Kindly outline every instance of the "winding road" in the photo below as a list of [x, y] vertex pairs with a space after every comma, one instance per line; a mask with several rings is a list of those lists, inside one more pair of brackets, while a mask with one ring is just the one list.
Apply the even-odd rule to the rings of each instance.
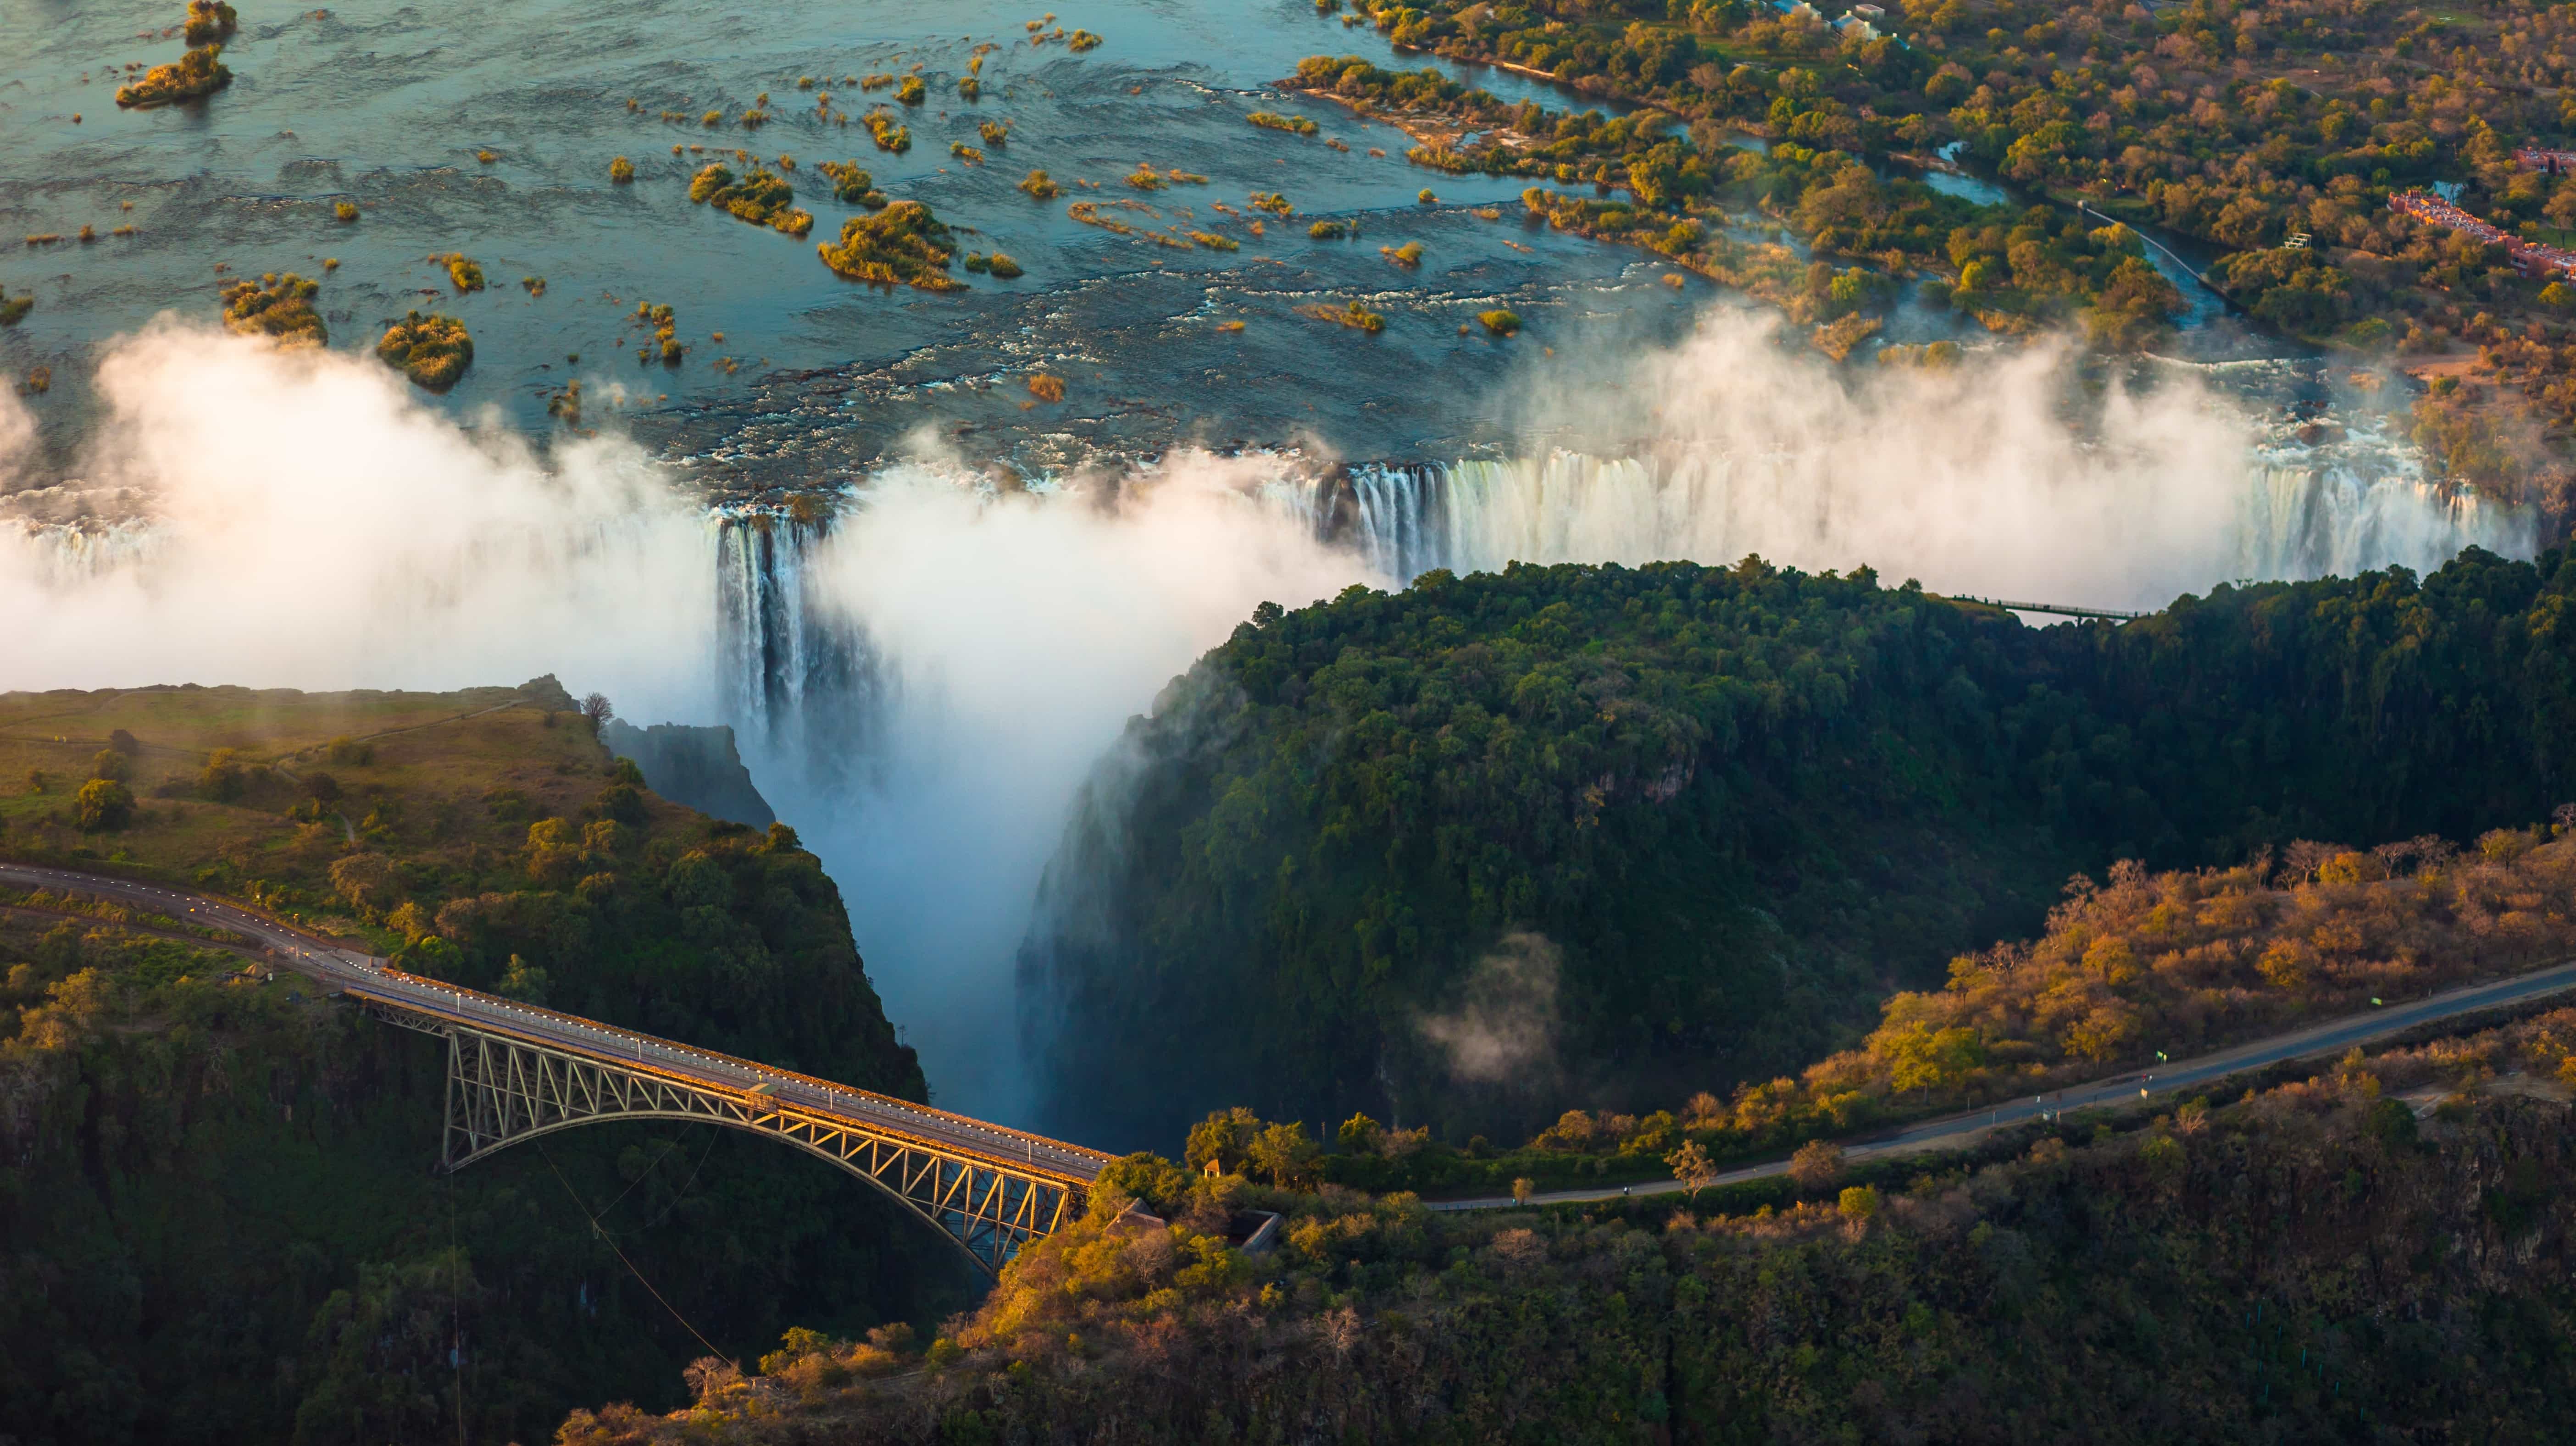
[[144, 907], [163, 915], [250, 938], [334, 994], [508, 1034], [733, 1090], [758, 1090], [782, 1101], [868, 1123], [879, 1130], [1089, 1183], [1114, 1156], [940, 1110], [434, 981], [390, 968], [386, 961], [223, 901], [143, 881], [0, 860], [0, 883], [84, 894]]
[[[2576, 988], [2576, 961], [2528, 974], [2466, 986], [2416, 1000], [2328, 1020], [2226, 1050], [2130, 1072], [2102, 1081], [1930, 1120], [1846, 1143], [1843, 1157], [1847, 1161], [1961, 1145], [1990, 1130], [2055, 1113], [2174, 1094], [2276, 1064], [2338, 1052], [2430, 1023], [2519, 1004]], [[1627, 1186], [1537, 1193], [1530, 1203], [1570, 1203], [1679, 1192], [1688, 1188], [1678, 1180], [1664, 1179]], [[1705, 1183], [1724, 1185], [1787, 1173], [1785, 1158], [1722, 1172]], [[1518, 1203], [1506, 1196], [1425, 1202], [1427, 1209], [1449, 1211], [1508, 1208]]]
[[[756, 1091], [943, 1146], [1038, 1167], [1087, 1184], [1114, 1156], [916, 1104], [452, 986], [389, 968], [388, 962], [223, 901], [143, 881], [0, 860], [0, 883], [104, 897], [251, 939], [331, 992], [638, 1065], [702, 1083]], [[1929, 1120], [1846, 1143], [1846, 1161], [1963, 1144], [1988, 1131], [2048, 1114], [2175, 1094], [2280, 1063], [2335, 1053], [2432, 1023], [2523, 1003], [2576, 989], [2576, 961], [2309, 1025], [2244, 1045], [2039, 1096]], [[1531, 1203], [1567, 1203], [1681, 1192], [1682, 1182], [1666, 1179], [1626, 1186], [1538, 1193]], [[1785, 1174], [1786, 1159], [1723, 1171], [1707, 1183], [1721, 1185]], [[1425, 1202], [1428, 1209], [1447, 1211], [1510, 1208], [1518, 1202], [1499, 1196]]]

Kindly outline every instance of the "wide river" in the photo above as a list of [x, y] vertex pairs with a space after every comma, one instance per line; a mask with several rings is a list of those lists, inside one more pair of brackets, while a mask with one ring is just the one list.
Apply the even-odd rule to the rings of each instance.
[[[1297, 605], [1354, 583], [1397, 587], [1423, 567], [1764, 556], [2018, 599], [2144, 608], [2221, 582], [2439, 562], [2471, 542], [2528, 555], [2530, 522], [2433, 489], [2385, 413], [2404, 385], [2271, 345], [2197, 292], [2190, 329], [2141, 390], [1907, 302], [1886, 336], [1973, 344], [1956, 374], [1828, 365], [1722, 291], [1644, 254], [1530, 227], [1513, 181], [1444, 177], [1407, 165], [1401, 131], [1274, 87], [1315, 52], [1423, 65], [1301, 0], [1214, 5], [1094, 0], [1058, 15], [981, 3], [752, 6], [718, 0], [350, 0], [304, 11], [244, 0], [228, 88], [199, 104], [123, 112], [111, 97], [131, 69], [177, 59], [181, 0], [7, 0], [0, 10], [0, 236], [64, 237], [0, 249], [0, 287], [36, 306], [0, 336], [0, 376], [51, 370], [49, 393], [0, 399], [0, 614], [32, 621], [0, 656], [0, 688], [202, 681], [325, 687], [511, 683], [542, 671], [613, 692], [632, 721], [731, 722], [760, 784], [840, 880], [873, 973], [948, 1104], [1020, 1117], [1011, 962], [1075, 791], [1133, 712], [1264, 599]], [[815, 254], [855, 214], [822, 183], [823, 161], [851, 161], [1027, 274], [940, 294], [843, 282]], [[337, 371], [207, 341], [227, 282], [275, 270], [317, 278]], [[395, 396], [367, 353], [387, 323], [420, 308], [466, 321], [476, 360], [451, 394]], [[699, 166], [784, 158], [815, 235], [800, 241], [688, 200]], [[863, 124], [872, 73], [922, 78], [905, 153], [877, 150]], [[780, 488], [824, 488], [847, 503], [829, 538], [704, 504], [777, 501]], [[644, 446], [527, 450], [577, 380], [586, 422]], [[638, 306], [671, 306], [681, 360], [639, 359]], [[1544, 82], [1444, 66], [1508, 98], [1568, 103]], [[1308, 314], [1356, 301], [1386, 317], [1374, 336]], [[1255, 192], [1283, 194], [1298, 214], [1251, 232]], [[479, 261], [487, 289], [458, 295], [442, 256]], [[1258, 109], [1313, 119], [1314, 138], [1248, 125]], [[1141, 166], [1199, 177], [1140, 192], [1122, 180]], [[1510, 341], [1472, 323], [1498, 306], [1527, 323]], [[1358, 240], [1311, 239], [1314, 218], [1357, 222]], [[1033, 168], [1066, 187], [1050, 202], [1017, 188]], [[166, 314], [199, 334], [134, 342]], [[1064, 380], [1060, 403], [1031, 395], [1038, 372]], [[1077, 200], [1130, 230], [1080, 223]], [[1380, 251], [1422, 244], [1418, 269]]]

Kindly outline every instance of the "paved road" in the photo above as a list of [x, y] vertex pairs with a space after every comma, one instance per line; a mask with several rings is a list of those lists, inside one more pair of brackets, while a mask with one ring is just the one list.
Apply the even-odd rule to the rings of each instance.
[[[1944, 1117], [1845, 1143], [1846, 1161], [1966, 1143], [1985, 1131], [2048, 1114], [2172, 1094], [2287, 1061], [2335, 1053], [2429, 1023], [2519, 1003], [2576, 988], [2576, 962], [2529, 974], [2473, 985], [2312, 1025], [2220, 1052], [2130, 1072], [2103, 1081]], [[1623, 1187], [1539, 1193], [1533, 1203], [1580, 1202], [1683, 1191], [1681, 1182], [1665, 1179]], [[1787, 1161], [1779, 1160], [1722, 1172], [1710, 1183], [1729, 1184], [1786, 1173]], [[1428, 1209], [1455, 1211], [1512, 1207], [1508, 1196], [1425, 1202]]]
[[165, 915], [249, 937], [332, 992], [482, 1029], [506, 1032], [584, 1054], [735, 1090], [766, 1086], [779, 1101], [987, 1158], [1088, 1183], [1114, 1156], [884, 1096], [424, 979], [389, 968], [388, 962], [224, 902], [150, 883], [76, 871], [0, 861], [0, 881], [23, 887], [71, 891], [141, 905]]

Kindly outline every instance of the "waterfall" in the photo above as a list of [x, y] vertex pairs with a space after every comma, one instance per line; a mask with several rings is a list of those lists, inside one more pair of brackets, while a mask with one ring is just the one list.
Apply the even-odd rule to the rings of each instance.
[[[1872, 566], [1966, 592], [2075, 591], [2063, 601], [2151, 607], [2224, 580], [2304, 580], [2397, 565], [2428, 573], [2469, 545], [2527, 559], [2537, 548], [2532, 514], [2434, 485], [2397, 449], [2342, 447], [2261, 455], [2237, 476], [2192, 479], [2185, 505], [2215, 525], [2162, 556], [2156, 540], [2173, 534], [2174, 497], [2075, 484], [2045, 497], [2018, 495], [1979, 517], [1984, 498], [1907, 497], [1884, 481], [1821, 481], [1795, 458], [1685, 450], [1662, 456], [1608, 458], [1562, 450], [1537, 458], [1350, 466], [1341, 479], [1283, 499], [1324, 536], [1356, 551], [1376, 572], [1406, 581], [1428, 570], [1497, 571], [1510, 562], [1729, 563], [1749, 554], [1812, 569]], [[1919, 534], [1910, 524], [1926, 514], [1952, 526], [1949, 534]]]
[[2384, 474], [2369, 477], [2344, 464], [2311, 466], [2274, 465], [2255, 469], [2245, 490], [2237, 535], [2237, 578], [2268, 580], [2347, 575], [2396, 563], [2426, 574], [2472, 544], [2510, 556], [2531, 557], [2537, 548], [2530, 512], [2488, 503], [2472, 492], [2445, 493], [2420, 477]]
[[806, 780], [837, 779], [855, 756], [848, 743], [865, 735], [877, 701], [874, 656], [861, 626], [819, 593], [808, 564], [827, 535], [826, 526], [771, 509], [723, 508], [707, 514], [716, 556], [719, 669], [727, 718], [749, 749], [774, 758], [792, 759]]

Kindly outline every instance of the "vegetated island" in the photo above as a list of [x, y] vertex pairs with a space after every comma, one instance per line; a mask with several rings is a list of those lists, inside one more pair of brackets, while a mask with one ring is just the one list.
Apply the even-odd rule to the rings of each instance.
[[818, 168], [833, 185], [835, 199], [841, 203], [859, 205], [873, 210], [884, 208], [890, 199], [874, 188], [871, 174], [853, 162], [821, 162]]
[[15, 326], [34, 309], [34, 298], [31, 292], [12, 296], [7, 293], [5, 286], [0, 286], [0, 327]]
[[402, 372], [415, 384], [435, 393], [442, 393], [453, 387], [473, 361], [473, 343], [464, 322], [445, 315], [413, 311], [389, 328], [376, 347], [377, 357]]
[[909, 285], [922, 290], [938, 292], [964, 289], [964, 284], [948, 274], [956, 249], [950, 229], [938, 220], [928, 206], [916, 201], [895, 201], [877, 214], [852, 218], [845, 222], [839, 239], [818, 244], [818, 254], [829, 269], [846, 279], [880, 285]]
[[802, 237], [812, 230], [813, 218], [809, 212], [793, 206], [793, 190], [789, 183], [772, 171], [756, 166], [738, 181], [728, 167], [716, 162], [705, 167], [692, 178], [689, 194], [692, 201], [718, 207], [746, 222], [765, 225], [792, 236]]
[[667, 366], [677, 366], [683, 358], [686, 348], [677, 338], [675, 310], [669, 303], [638, 302], [636, 310], [628, 319], [630, 325], [652, 328], [653, 339], [647, 346], [637, 349], [638, 361], [651, 361], [657, 357]]
[[1246, 120], [1257, 126], [1310, 137], [1316, 135], [1319, 128], [1313, 120], [1305, 117], [1289, 116], [1263, 111], [1256, 111], [1247, 115]]
[[433, 254], [428, 258], [431, 262], [443, 266], [459, 295], [486, 289], [486, 275], [480, 263], [459, 252]]
[[200, 47], [229, 40], [239, 27], [236, 8], [225, 0], [188, 0], [184, 25], [183, 39], [189, 47]]
[[206, 96], [230, 84], [231, 72], [219, 61], [223, 47], [216, 43], [188, 50], [180, 60], [151, 68], [142, 78], [117, 90], [115, 104], [127, 108], [148, 108]]
[[[681, 1405], [680, 1370], [703, 1352], [590, 1228], [582, 1205], [610, 1212], [619, 1253], [719, 1339], [759, 1339], [787, 1319], [935, 1319], [972, 1302], [957, 1253], [871, 1189], [776, 1144], [652, 1122], [571, 1131], [444, 1178], [431, 1176], [444, 1104], [445, 1047], [325, 998], [314, 984], [185, 914], [12, 888], [0, 891], [0, 1137], [10, 1162], [0, 1222], [11, 1256], [48, 1262], [0, 1279], [0, 1400], [39, 1401], [50, 1440], [274, 1440], [366, 1419], [367, 1439], [545, 1441], [570, 1408], [612, 1398]], [[550, 677], [516, 688], [320, 694], [216, 686], [0, 695], [0, 854], [230, 897], [433, 977], [923, 1102], [919, 1068], [883, 1017], [832, 884], [792, 835], [713, 818], [664, 797], [609, 751], [576, 700]], [[460, 1398], [383, 1390], [388, 1378], [463, 1383]], [[698, 732], [748, 790], [723, 729]], [[116, 1298], [151, 1304], [138, 1313], [96, 1314], [89, 1305]]]
[[315, 310], [312, 303], [319, 290], [318, 282], [291, 273], [265, 273], [255, 282], [244, 278], [222, 290], [225, 327], [238, 334], [268, 337], [284, 347], [323, 346], [328, 340], [323, 318]]
[[861, 118], [873, 141], [880, 150], [898, 154], [910, 150], [911, 140], [909, 128], [895, 120], [891, 113], [879, 109], [866, 112]]

